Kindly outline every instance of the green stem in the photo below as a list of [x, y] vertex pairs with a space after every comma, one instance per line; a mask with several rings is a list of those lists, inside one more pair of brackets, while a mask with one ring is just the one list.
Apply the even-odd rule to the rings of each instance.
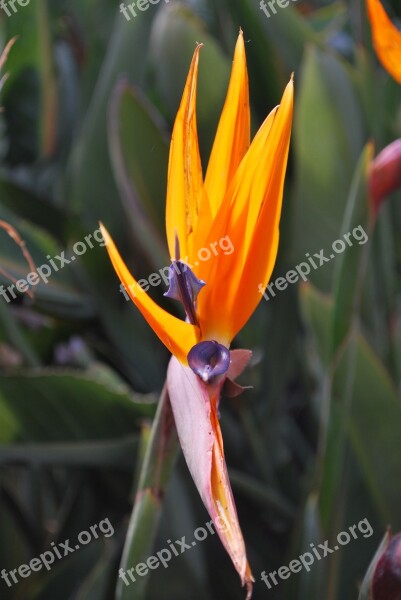
[[[160, 399], [158, 407], [152, 426], [139, 479], [136, 495], [120, 566], [125, 571], [125, 577], [119, 577], [116, 590], [116, 600], [131, 600], [134, 596], [136, 600], [142, 600], [145, 596], [149, 576], [142, 577], [133, 582], [126, 571], [134, 567], [141, 562], [145, 563], [152, 552], [153, 545], [162, 509], [163, 496], [179, 451], [179, 444], [168, 394], [165, 383]], [[135, 594], [133, 597], [131, 585], [135, 584]]]

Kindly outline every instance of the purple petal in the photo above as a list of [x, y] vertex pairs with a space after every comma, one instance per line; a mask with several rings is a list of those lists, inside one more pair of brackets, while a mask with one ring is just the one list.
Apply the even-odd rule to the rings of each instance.
[[174, 299], [179, 301], [183, 304], [185, 311], [190, 323], [194, 325], [198, 325], [198, 320], [196, 314], [196, 300], [199, 293], [206, 283], [196, 277], [187, 264], [180, 260], [174, 260], [169, 268], [169, 289], [163, 296]]
[[212, 380], [217, 376], [225, 374], [228, 370], [230, 366], [230, 351], [224, 346], [216, 341], [204, 341], [193, 346], [188, 355], [188, 363], [193, 372], [199, 376], [206, 383]]

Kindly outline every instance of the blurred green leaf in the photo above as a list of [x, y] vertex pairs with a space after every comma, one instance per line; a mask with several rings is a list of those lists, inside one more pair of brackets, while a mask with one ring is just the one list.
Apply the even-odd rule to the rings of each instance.
[[[305, 46], [312, 43], [319, 43], [319, 38], [308, 22], [290, 2], [281, 8], [273, 3], [273, 7], [268, 6], [268, 2], [264, 2], [265, 6], [263, 10], [260, 0], [244, 0], [234, 3], [229, 0], [225, 0], [226, 10], [230, 12], [236, 25], [244, 29], [245, 39], [249, 39], [251, 47], [254, 42], [260, 53], [258, 74], [265, 79], [267, 75], [275, 82], [277, 76], [282, 77], [284, 71], [290, 73], [298, 68], [304, 52]], [[281, 82], [282, 86], [288, 78], [286, 74]], [[267, 95], [271, 92], [266, 88]]]
[[[197, 110], [200, 148], [206, 168], [206, 157], [209, 156], [227, 89], [231, 65], [231, 60], [223, 54], [215, 40], [206, 32], [203, 22], [186, 6], [179, 1], [162, 7], [158, 13], [153, 25], [150, 44], [150, 56], [154, 73], [155, 86], [163, 101], [170, 123], [174, 119], [180, 102], [189, 68], [190, 63], [197, 43], [204, 43], [200, 56]], [[177, 54], [177, 47], [181, 49]]]
[[[341, 228], [345, 205], [356, 163], [360, 155], [364, 138], [361, 116], [354, 84], [348, 69], [335, 57], [314, 47], [309, 47], [303, 62], [294, 122], [294, 145], [296, 169], [295, 195], [296, 205], [293, 217], [296, 255], [298, 259], [305, 256], [305, 251], [312, 252], [325, 249], [327, 256], [327, 247], [338, 238]], [[310, 273], [310, 280], [325, 291], [329, 291], [334, 261]], [[309, 245], [313, 239], [313, 248]], [[308, 239], [308, 247], [304, 244]]]
[[2, 334], [4, 339], [7, 339], [12, 346], [19, 352], [20, 356], [24, 358], [27, 366], [33, 367], [37, 367], [41, 366], [41, 360], [39, 355], [29, 342], [26, 333], [19, 324], [17, 319], [2, 299], [0, 302], [0, 334]]
[[76, 600], [107, 600], [111, 592], [110, 587], [110, 581], [113, 579], [115, 567], [114, 561], [112, 559], [111, 561], [112, 555], [110, 546], [105, 548], [105, 550], [96, 564], [84, 581], [76, 595]]
[[126, 386], [108, 386], [80, 373], [50, 371], [21, 374], [0, 377], [0, 441], [4, 444], [20, 442], [59, 442], [91, 440], [108, 440], [121, 435], [131, 435], [137, 426], [139, 418], [152, 415], [152, 405], [141, 401], [140, 397], [133, 397]]
[[289, 501], [273, 488], [247, 475], [236, 470], [230, 469], [229, 472], [230, 481], [233, 487], [234, 493], [237, 491], [270, 511], [275, 513], [282, 518], [293, 518], [295, 513], [294, 508]]
[[107, 111], [112, 91], [119, 76], [125, 72], [132, 83], [142, 82], [146, 67], [146, 61], [139, 57], [146, 57], [150, 25], [154, 12], [148, 11], [139, 18], [128, 22], [119, 12], [116, 16], [115, 23], [106, 58], [101, 69], [91, 102], [79, 135], [74, 146], [67, 174], [65, 203], [74, 208], [78, 214], [82, 216], [84, 226], [90, 228], [95, 227], [99, 219], [112, 231], [118, 231], [121, 237], [127, 239], [126, 218], [122, 204], [118, 199], [118, 194], [111, 168], [107, 135]]
[[12, 179], [12, 174], [0, 177], [0, 190], [1, 204], [9, 211], [13, 213], [18, 217], [28, 221], [34, 225], [40, 227], [59, 240], [64, 240], [70, 217], [67, 213], [27, 189], [22, 187]]
[[[335, 261], [333, 281], [334, 309], [332, 328], [332, 340], [331, 349], [334, 354], [352, 326], [352, 320], [359, 317], [362, 291], [365, 277], [370, 246], [367, 242], [372, 233], [373, 228], [372, 217], [370, 211], [368, 187], [369, 170], [373, 156], [373, 148], [371, 144], [366, 146], [355, 174], [346, 206], [346, 210], [341, 229], [341, 237], [357, 230], [366, 237], [363, 243], [362, 235], [359, 243], [352, 237], [351, 242], [352, 246], [346, 248]], [[348, 240], [352, 236], [348, 235]]]
[[[127, 80], [121, 79], [116, 86], [111, 99], [109, 114], [109, 132], [110, 154], [117, 185], [126, 210], [127, 217], [135, 234], [135, 240], [152, 260], [153, 264], [159, 266], [169, 265], [169, 261], [164, 236], [164, 221], [168, 155], [168, 145], [165, 126], [157, 112], [137, 89], [130, 86]], [[155, 166], [158, 170], [160, 176], [154, 177]]]
[[[401, 490], [392, 484], [401, 468], [401, 459], [394, 450], [396, 441], [401, 436], [401, 403], [388, 373], [366, 341], [359, 333], [352, 333], [343, 345], [341, 353], [326, 375], [328, 381], [322, 390], [329, 395], [322, 398], [322, 406], [323, 416], [322, 427], [328, 429], [324, 438], [325, 458], [322, 470], [323, 478], [320, 485], [323, 520], [325, 525], [331, 517], [334, 508], [338, 503], [339, 494], [346, 491], [341, 486], [346, 448], [349, 443], [367, 487], [384, 524], [388, 522], [400, 528], [401, 524], [398, 507], [401, 501]], [[314, 331], [321, 348], [327, 341], [327, 332], [332, 316], [327, 304], [317, 290], [308, 285], [305, 301], [310, 305], [313, 296], [314, 313], [320, 312], [320, 319], [314, 318], [310, 325], [318, 324]], [[304, 314], [308, 314], [308, 307]]]
[[332, 305], [332, 300], [330, 296], [319, 291], [310, 284], [306, 283], [300, 287], [300, 299], [303, 316], [313, 336], [317, 349], [317, 354], [324, 365], [328, 366], [331, 358], [330, 345]]
[[58, 597], [61, 600], [68, 600], [76, 592], [79, 582], [83, 580], [89, 571], [95, 568], [101, 558], [102, 547], [100, 543], [92, 543], [85, 547], [81, 547], [79, 551], [67, 557], [53, 566], [52, 570], [46, 573], [45, 577], [40, 579], [40, 583], [35, 585], [34, 576], [29, 579], [25, 580], [25, 587], [29, 589], [32, 585], [31, 593], [35, 593], [35, 600], [53, 600]]
[[[115, 238], [122, 255], [132, 239], [131, 225], [135, 215], [128, 220], [123, 202], [119, 199], [110, 161], [107, 122], [107, 113], [112, 92], [119, 77], [124, 72], [132, 83], [138, 84], [143, 81], [146, 70], [146, 60], [138, 58], [146, 56], [151, 22], [156, 10], [149, 10], [138, 19], [128, 21], [118, 12], [105, 60], [103, 64], [93, 96], [71, 156], [64, 190], [66, 203], [75, 208], [81, 219], [82, 232], [92, 231], [99, 226], [97, 220], [101, 220]], [[103, 328], [111, 344], [106, 350], [110, 360], [138, 389], [145, 390], [156, 389], [162, 385], [163, 367], [161, 360], [154, 360], [156, 339], [138, 311], [121, 296], [118, 279], [114, 273], [105, 250], [93, 250], [83, 256], [80, 262], [83, 266], [82, 283], [96, 303]], [[143, 255], [135, 255], [135, 264], [140, 266], [142, 273], [135, 270], [135, 276], [149, 275], [149, 265], [143, 259]], [[153, 141], [141, 139], [142, 154], [151, 158]], [[164, 357], [163, 352], [159, 349], [159, 356]]]
[[[401, 403], [388, 373], [366, 341], [359, 335], [357, 342], [352, 400], [348, 416], [345, 417], [345, 423], [352, 447], [375, 504], [381, 515], [384, 527], [388, 522], [398, 530], [401, 526], [401, 519], [399, 508], [401, 501], [401, 488], [393, 485], [401, 468], [401, 456], [394, 450], [401, 435]], [[350, 359], [348, 347], [344, 352], [334, 380], [334, 391], [340, 399], [344, 394], [347, 367]]]
[[335, 35], [341, 27], [346, 23], [347, 15], [347, 4], [341, 0], [335, 0], [329, 4], [321, 7], [317, 7], [312, 11], [307, 14], [307, 20], [309, 25], [317, 32], [324, 32], [326, 40], [331, 35]]
[[[61, 263], [55, 256], [62, 255], [62, 251], [52, 236], [40, 227], [18, 218], [0, 206], [0, 217], [14, 226], [26, 243], [26, 247], [31, 255], [37, 270], [46, 265], [39, 273], [38, 282], [35, 286], [28, 286], [35, 298], [36, 306], [51, 314], [68, 318], [88, 318], [93, 316], [95, 308], [93, 300], [83, 293], [76, 283], [71, 259], [75, 253], [70, 250], [65, 251], [65, 258], [71, 262], [59, 269]], [[7, 240], [7, 245], [2, 244], [0, 252], [0, 261], [4, 269], [17, 280], [25, 279], [30, 272], [30, 268], [17, 245], [10, 240]], [[9, 302], [20, 294], [14, 287], [11, 291], [5, 291], [3, 302]], [[0, 281], [7, 288], [15, 284], [0, 273]], [[54, 259], [55, 268], [50, 264], [50, 259]], [[2, 231], [1, 236], [6, 238], [6, 234]]]
[[41, 145], [41, 156], [49, 158], [55, 152], [56, 146], [56, 130], [58, 103], [58, 94], [55, 70], [53, 49], [48, 6], [48, 0], [39, 0], [35, 3], [36, 9], [39, 45], [41, 86], [41, 133], [40, 137]]
[[111, 467], [115, 469], [131, 471], [134, 464], [134, 458], [137, 448], [137, 441], [136, 436], [128, 436], [120, 439], [90, 442], [83, 443], [76, 441], [70, 443], [4, 444], [0, 445], [0, 464], [31, 464], [39, 465], [96, 468], [101, 469]]
[[[261, 119], [265, 119], [267, 107], [273, 107], [278, 103], [284, 88], [289, 78], [289, 73], [285, 67], [281, 56], [268, 34], [266, 36], [265, 24], [261, 18], [261, 13], [255, 10], [251, 1], [247, 0], [240, 2], [232, 3], [231, 0], [226, 0], [217, 7], [215, 1], [209, 0], [214, 10], [220, 10], [220, 21], [224, 23], [222, 27], [222, 34], [226, 36], [231, 35], [226, 43], [227, 51], [231, 54], [235, 45], [239, 28], [243, 29], [246, 45], [247, 67], [248, 67], [252, 104], [257, 108]], [[228, 14], [233, 23], [232, 29], [227, 27]]]
[[[39, 0], [26, 4], [23, 8], [17, 9], [9, 17], [5, 28], [8, 39], [17, 35], [17, 41], [7, 61], [7, 71], [11, 74], [5, 88], [6, 106], [8, 106], [7, 120], [12, 119], [16, 102], [19, 109], [24, 108], [24, 124], [29, 126], [28, 130], [35, 133], [31, 149], [36, 148], [39, 156], [50, 156], [55, 148], [57, 108], [57, 88], [53, 60], [53, 52], [47, 0]], [[38, 120], [32, 119], [32, 108], [23, 102], [24, 96], [28, 90], [32, 93], [34, 89]], [[24, 93], [16, 96], [14, 87], [17, 79]], [[13, 119], [14, 125], [18, 128], [18, 124]], [[7, 8], [11, 12], [11, 5]], [[20, 134], [26, 134], [26, 130]], [[8, 96], [13, 100], [11, 103]]]
[[284, 63], [289, 71], [295, 71], [298, 67], [303, 55], [304, 49], [308, 44], [317, 42], [318, 38], [307, 22], [291, 4], [284, 8], [277, 7], [273, 5], [273, 10], [267, 5], [267, 11], [270, 16], [261, 10], [260, 0], [245, 0], [237, 4], [242, 7], [239, 17], [245, 16], [246, 12], [252, 10], [258, 16], [266, 32], [266, 36], [280, 58]]
[[[299, 521], [296, 533], [295, 543], [291, 544], [290, 556], [294, 557], [302, 555], [307, 552], [311, 552], [311, 545], [318, 547], [319, 543], [323, 542], [320, 520], [319, 509], [316, 495], [312, 493], [307, 498], [302, 516]], [[327, 577], [327, 564], [322, 560], [313, 564], [309, 571], [302, 569], [301, 573], [295, 578], [291, 578], [286, 584], [286, 598], [294, 600], [303, 600], [307, 598], [320, 598], [324, 597], [324, 587]]]

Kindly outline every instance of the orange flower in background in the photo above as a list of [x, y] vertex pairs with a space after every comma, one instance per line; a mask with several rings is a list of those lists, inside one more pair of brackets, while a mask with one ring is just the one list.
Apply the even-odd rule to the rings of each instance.
[[379, 59], [383, 66], [394, 79], [401, 84], [401, 33], [391, 21], [384, 8], [380, 0], [367, 0], [367, 6], [369, 19], [371, 24], [373, 43], [375, 51]]
[[[231, 341], [251, 316], [261, 299], [259, 288], [268, 284], [277, 256], [279, 237], [279, 224], [293, 113], [293, 80], [287, 85], [280, 105], [269, 114], [250, 145], [250, 113], [247, 69], [243, 35], [240, 31], [236, 47], [229, 86], [205, 177], [203, 175], [198, 143], [196, 111], [197, 80], [200, 45], [196, 48], [173, 130], [170, 151], [166, 212], [167, 240], [172, 261], [169, 278], [170, 286], [166, 296], [181, 301], [186, 313], [186, 321], [176, 318], [158, 305], [144, 292], [133, 292], [139, 289], [136, 281], [126, 267], [106, 229], [101, 227], [111, 261], [126, 291], [160, 339], [172, 353], [167, 375], [167, 386], [179, 438], [187, 464], [203, 501], [216, 526], [216, 530], [251, 597], [253, 579], [247, 560], [245, 546], [228, 477], [218, 416], [218, 407], [223, 385], [234, 395], [242, 389], [232, 381], [243, 371], [252, 353], [246, 350], [229, 350]], [[199, 249], [211, 247], [222, 239], [230, 240], [233, 251], [216, 253], [207, 261], [197, 262]]]

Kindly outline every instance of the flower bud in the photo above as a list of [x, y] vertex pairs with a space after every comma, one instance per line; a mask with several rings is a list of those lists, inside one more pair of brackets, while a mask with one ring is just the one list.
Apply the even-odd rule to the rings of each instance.
[[373, 576], [371, 586], [372, 596], [372, 600], [401, 600], [401, 533], [400, 533], [391, 538], [386, 548], [377, 563]]
[[370, 195], [373, 205], [373, 213], [376, 216], [383, 201], [390, 193], [401, 187], [401, 139], [398, 139], [383, 149], [373, 161], [371, 167], [369, 182], [369, 189]]

